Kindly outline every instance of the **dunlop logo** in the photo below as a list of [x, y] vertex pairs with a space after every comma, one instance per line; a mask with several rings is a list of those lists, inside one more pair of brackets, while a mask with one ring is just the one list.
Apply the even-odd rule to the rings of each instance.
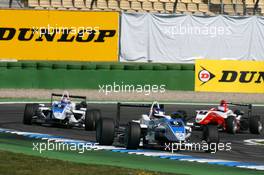
[[217, 81], [222, 82], [232, 82], [239, 81], [241, 83], [248, 83], [252, 82], [256, 83], [260, 83], [264, 82], [264, 72], [250, 71], [240, 71], [224, 70], [223, 72], [222, 70], [222, 75], [220, 80]]
[[106, 42], [107, 38], [110, 38], [115, 36], [116, 32], [116, 30], [101, 30], [97, 31], [93, 30], [88, 33], [83, 31], [80, 31], [74, 35], [69, 32], [71, 31], [67, 30], [58, 32], [56, 30], [51, 33], [49, 33], [45, 30], [38, 33], [32, 28], [18, 28], [20, 29], [12, 28], [0, 28], [0, 41], [18, 40], [19, 41], [31, 41], [33, 40], [37, 42], [47, 41], [48, 42], [75, 42], [73, 41], [80, 42]]
[[250, 61], [228, 60], [204, 60], [200, 59], [195, 61], [195, 91], [214, 92], [233, 92], [238, 93], [236, 92], [243, 93], [264, 93], [264, 61]]

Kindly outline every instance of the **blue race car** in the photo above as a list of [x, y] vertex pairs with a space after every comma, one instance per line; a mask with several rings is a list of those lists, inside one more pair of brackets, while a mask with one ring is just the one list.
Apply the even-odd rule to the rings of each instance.
[[[24, 112], [23, 123], [29, 125], [34, 123], [43, 124], [48, 124], [59, 125], [69, 127], [83, 127], [87, 130], [95, 130], [95, 124], [97, 120], [101, 117], [101, 112], [97, 109], [87, 109], [86, 96], [76, 96], [70, 95], [66, 90], [63, 94], [59, 94], [51, 93], [51, 105], [39, 104], [26, 104]], [[77, 103], [70, 100], [71, 99], [80, 99], [83, 101]], [[61, 97], [59, 101], [54, 99], [54, 97]]]
[[[188, 143], [192, 132], [191, 124], [186, 123], [186, 112], [180, 111], [175, 112], [171, 115], [166, 115], [164, 111], [164, 106], [159, 104], [158, 102], [154, 102], [150, 105], [121, 104], [120, 102], [118, 105], [118, 114], [116, 122], [112, 119], [106, 118], [102, 118], [98, 121], [96, 129], [96, 138], [98, 143], [102, 145], [112, 145], [115, 140], [122, 144], [128, 149], [137, 149], [142, 142], [143, 146], [148, 145], [156, 145], [163, 146], [167, 143]], [[119, 125], [120, 115], [120, 106], [127, 107], [150, 107], [150, 112], [147, 114], [143, 114], [139, 120], [133, 120], [125, 126]]]

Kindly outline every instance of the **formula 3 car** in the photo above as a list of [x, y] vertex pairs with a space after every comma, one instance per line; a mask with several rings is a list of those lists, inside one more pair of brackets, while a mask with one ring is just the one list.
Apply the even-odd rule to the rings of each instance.
[[243, 104], [231, 103], [227, 103], [227, 104], [235, 106], [248, 107], [248, 112], [246, 116], [243, 111], [239, 110], [230, 110], [230, 109], [224, 112], [219, 110], [215, 108], [213, 108], [209, 110], [200, 110], [196, 111], [195, 124], [196, 127], [198, 127], [210, 125], [216, 125], [219, 129], [220, 130], [226, 131], [228, 133], [234, 134], [241, 131], [245, 131], [249, 130], [251, 134], [261, 134], [263, 127], [260, 116], [256, 115], [252, 115], [252, 104]]
[[[95, 125], [97, 121], [101, 116], [100, 110], [96, 109], [87, 109], [86, 96], [78, 96], [70, 95], [67, 91], [62, 94], [51, 93], [51, 101], [50, 105], [40, 104], [26, 104], [24, 112], [23, 121], [24, 124], [30, 125], [34, 123], [39, 124], [48, 124], [64, 126], [69, 127], [83, 127], [87, 130], [95, 130]], [[80, 103], [71, 102], [70, 99], [81, 99]], [[60, 101], [54, 100], [54, 97], [61, 97]]]
[[[116, 141], [124, 144], [122, 145], [128, 149], [137, 149], [142, 142], [143, 147], [151, 145], [157, 145], [163, 147], [165, 143], [188, 143], [192, 132], [192, 124], [188, 124], [185, 120], [186, 114], [184, 111], [179, 111], [175, 112], [171, 115], [166, 115], [164, 111], [164, 106], [159, 104], [158, 102], [154, 102], [150, 105], [146, 105], [124, 104], [118, 104], [118, 113], [116, 123], [113, 119], [107, 118], [102, 118], [98, 121], [96, 129], [96, 139], [99, 144], [104, 145], [112, 145]], [[120, 115], [120, 106], [129, 107], [150, 107], [150, 111], [149, 114], [143, 114], [139, 120], [133, 120], [124, 126], [119, 125]], [[219, 141], [218, 129], [214, 126], [208, 126], [204, 133], [204, 140], [208, 143], [218, 143]]]

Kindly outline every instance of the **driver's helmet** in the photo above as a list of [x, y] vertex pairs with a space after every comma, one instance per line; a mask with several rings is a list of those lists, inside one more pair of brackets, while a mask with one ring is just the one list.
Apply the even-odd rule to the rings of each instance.
[[225, 100], [221, 100], [220, 102], [220, 106], [225, 107], [227, 107], [227, 102]]
[[64, 104], [70, 103], [70, 99], [66, 96], [64, 96], [63, 98], [62, 96], [61, 103], [66, 103]]
[[153, 110], [153, 116], [159, 118], [159, 117], [163, 117], [165, 114], [164, 110], [157, 107], [154, 107]]
[[225, 100], [221, 100], [219, 107], [218, 105], [218, 110], [223, 112], [227, 112], [228, 110], [228, 106], [226, 101]]
[[69, 95], [69, 93], [68, 92], [64, 92], [61, 99], [61, 103], [67, 104], [71, 102]]

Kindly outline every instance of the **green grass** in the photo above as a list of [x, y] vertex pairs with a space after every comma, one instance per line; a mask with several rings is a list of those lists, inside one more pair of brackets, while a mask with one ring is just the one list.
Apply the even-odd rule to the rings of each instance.
[[[89, 164], [75, 163], [67, 161], [58, 160], [46, 158], [42, 158], [35, 156], [31, 156], [19, 153], [15, 153], [4, 151], [0, 151], [0, 174], [7, 175], [65, 175], [88, 175], [86, 174], [98, 175], [108, 174], [119, 175], [169, 175], [169, 173], [163, 173], [148, 171], [137, 170], [133, 169], [123, 168], [111, 166], [97, 165]], [[180, 175], [179, 173], [174, 175]]]

